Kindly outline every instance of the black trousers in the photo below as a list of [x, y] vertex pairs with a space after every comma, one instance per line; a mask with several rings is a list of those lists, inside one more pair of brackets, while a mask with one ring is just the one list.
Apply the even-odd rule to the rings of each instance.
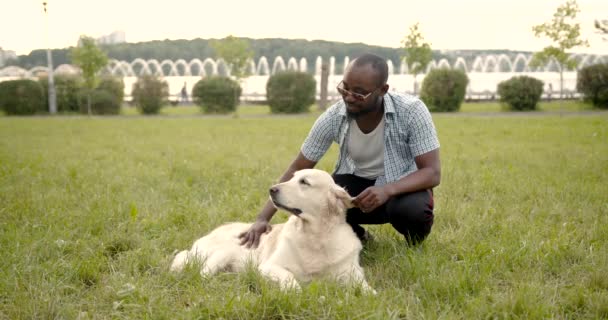
[[[384, 204], [371, 212], [365, 213], [358, 208], [352, 208], [347, 211], [347, 221], [351, 226], [361, 240], [366, 230], [360, 224], [381, 224], [390, 223], [399, 233], [403, 234], [407, 242], [413, 246], [423, 241], [430, 233], [434, 218], [433, 211], [433, 194], [431, 189], [403, 194], [391, 198]], [[346, 189], [351, 196], [355, 197], [367, 188], [374, 185], [375, 181], [349, 174], [340, 175], [336, 174], [333, 177], [335, 182]]]

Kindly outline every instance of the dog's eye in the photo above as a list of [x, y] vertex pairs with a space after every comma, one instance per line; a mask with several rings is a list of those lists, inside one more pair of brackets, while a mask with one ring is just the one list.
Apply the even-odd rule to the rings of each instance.
[[303, 178], [301, 179], [300, 179], [299, 183], [303, 185], [311, 186], [310, 185], [310, 183], [306, 180]]

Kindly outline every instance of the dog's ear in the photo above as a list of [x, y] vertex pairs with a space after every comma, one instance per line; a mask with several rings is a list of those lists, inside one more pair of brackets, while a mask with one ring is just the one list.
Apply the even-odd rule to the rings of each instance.
[[343, 188], [337, 185], [333, 185], [333, 189], [337, 199], [341, 201], [346, 209], [350, 209], [350, 208], [354, 207], [353, 201], [354, 199], [353, 197], [349, 195], [347, 191]]
[[354, 206], [352, 202], [354, 198], [349, 195], [346, 190], [341, 187], [337, 185], [333, 185], [330, 189], [330, 198], [329, 203], [330, 211], [335, 214], [339, 215], [344, 213], [348, 209]]

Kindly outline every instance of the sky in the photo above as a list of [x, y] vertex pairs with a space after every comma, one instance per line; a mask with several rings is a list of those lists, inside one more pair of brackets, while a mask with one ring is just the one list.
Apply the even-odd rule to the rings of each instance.
[[[5, 50], [13, 50], [19, 55], [28, 54], [31, 50], [45, 48], [63, 48], [76, 45], [79, 35], [98, 37], [119, 30], [125, 31], [127, 42], [136, 42], [167, 39], [222, 38], [229, 35], [253, 38], [280, 38], [336, 41], [350, 43], [361, 43], [396, 48], [401, 47], [401, 40], [408, 34], [410, 25], [418, 23], [425, 39], [435, 50], [478, 49], [501, 49], [537, 51], [551, 44], [550, 40], [533, 36], [532, 26], [550, 21], [556, 8], [566, 0], [383, 0], [369, 1], [315, 0], [298, 1], [280, 0], [174, 0], [170, 1], [116, 0], [47, 0], [48, 16], [44, 15], [42, 1], [26, 0], [0, 0], [0, 47]], [[599, 54], [608, 54], [608, 39], [604, 40], [595, 30], [592, 22], [597, 19], [608, 19], [608, 0], [577, 0], [581, 10], [576, 20], [581, 23], [582, 37], [589, 41], [590, 47], [573, 48], [572, 52]]]

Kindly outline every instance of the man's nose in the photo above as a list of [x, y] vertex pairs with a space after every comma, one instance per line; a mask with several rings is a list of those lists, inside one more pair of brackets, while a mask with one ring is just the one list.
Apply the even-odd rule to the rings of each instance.
[[348, 103], [353, 103], [357, 102], [357, 98], [356, 100], [353, 95], [349, 93], [345, 95], [343, 95], [343, 97], [344, 101]]

